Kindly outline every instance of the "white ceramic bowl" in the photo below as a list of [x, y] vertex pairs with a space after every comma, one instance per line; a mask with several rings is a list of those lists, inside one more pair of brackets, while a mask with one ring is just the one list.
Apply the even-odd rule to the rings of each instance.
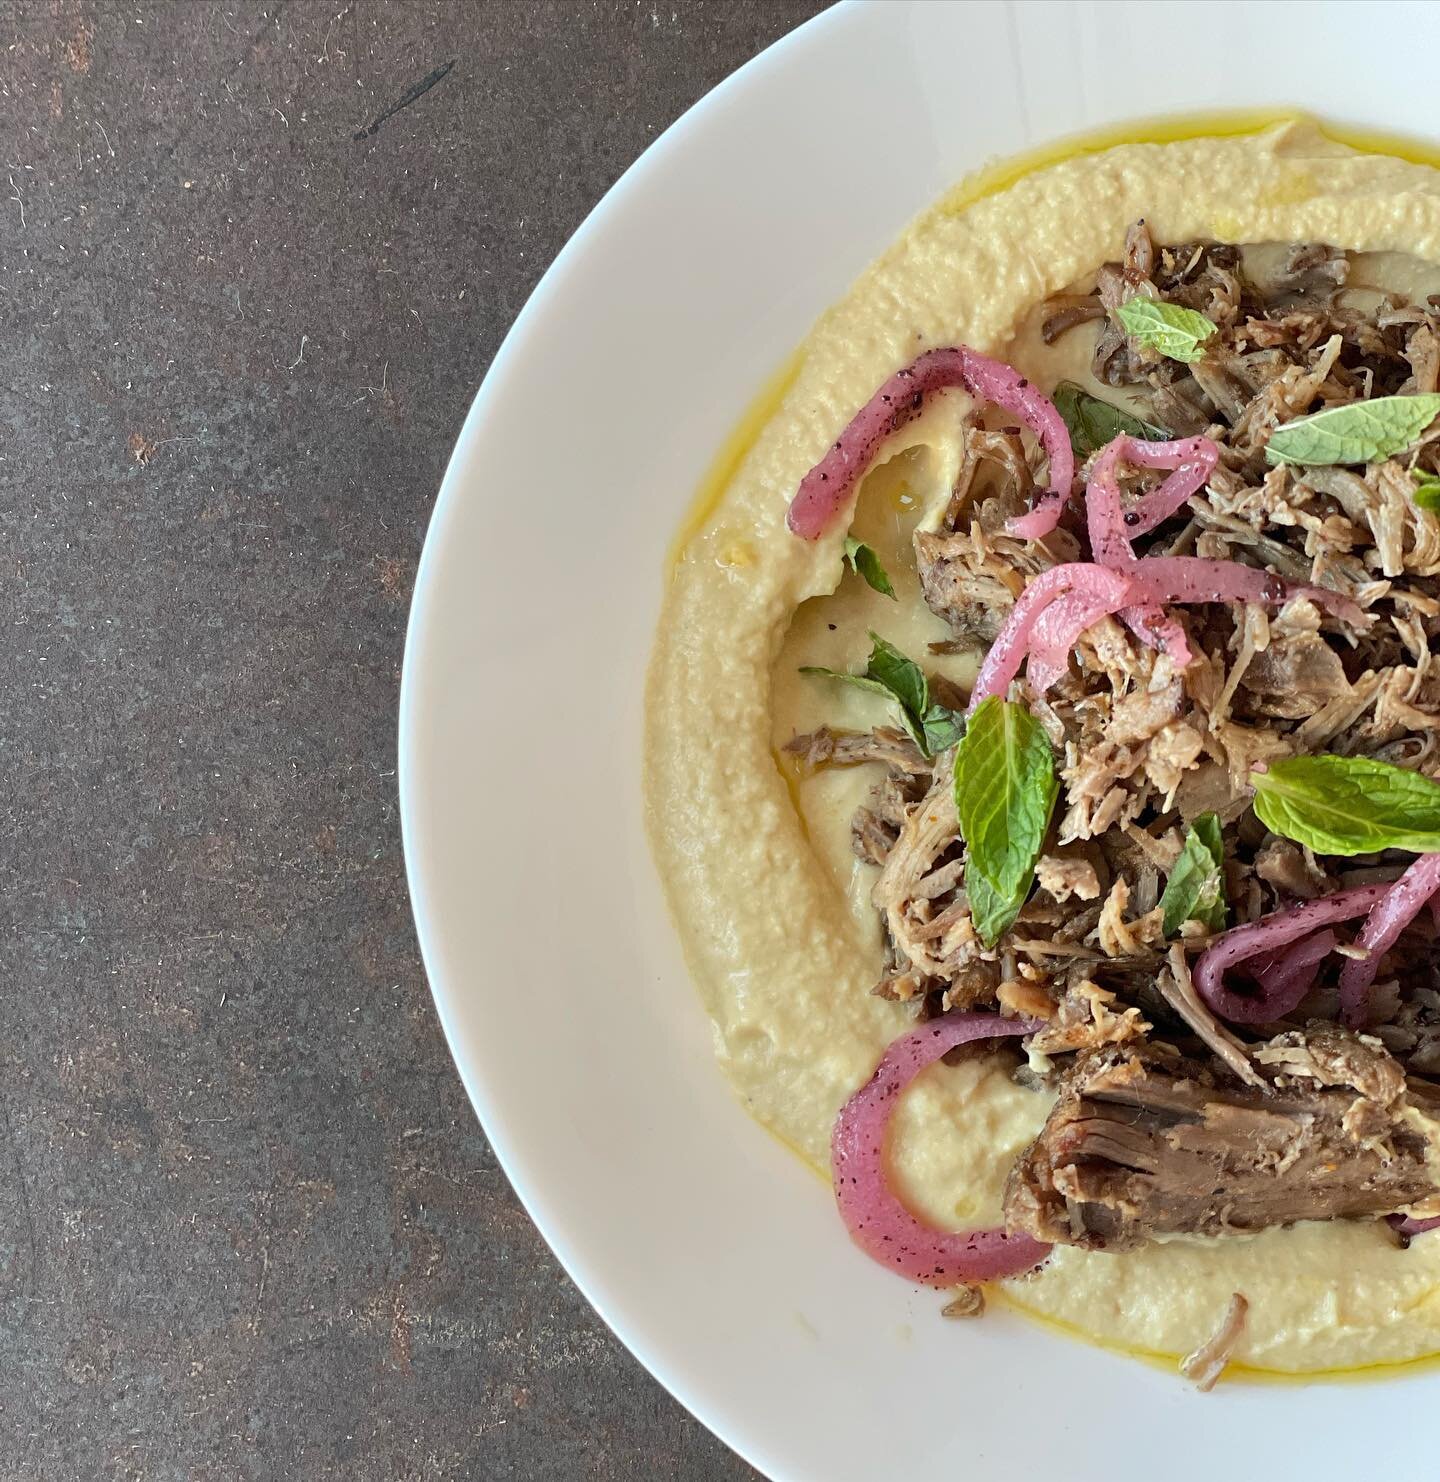
[[682, 964], [642, 833], [639, 774], [642, 683], [670, 538], [709, 462], [742, 409], [823, 310], [924, 205], [984, 161], [1123, 119], [1205, 109], [1297, 105], [1341, 120], [1421, 135], [1436, 132], [1429, 88], [1396, 60], [1437, 54], [1440, 7], [1420, 4], [885, 3], [829, 11], [743, 68], [659, 139], [604, 199], [551, 267], [498, 354], [466, 421], [440, 493], [416, 584], [401, 699], [400, 784], [408, 867], [421, 946], [445, 1031], [471, 1098], [518, 1193], [577, 1284], [643, 1363], [713, 1430], [778, 1482], [1013, 1477], [1214, 1479], [1218, 1472], [1349, 1481], [1359, 1469], [1426, 1466], [1426, 1435], [1414, 1422], [1440, 1386], [1425, 1372], [1365, 1385], [1227, 1386], [1205, 1398], [1169, 1374], [1073, 1342], [1000, 1310], [979, 1323], [940, 1322], [936, 1298], [897, 1281], [849, 1245], [825, 1188], [745, 1116], [712, 1062], [707, 1026]]

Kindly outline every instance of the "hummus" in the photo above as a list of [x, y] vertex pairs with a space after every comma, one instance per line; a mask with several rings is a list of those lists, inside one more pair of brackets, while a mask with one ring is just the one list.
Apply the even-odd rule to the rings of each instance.
[[[654, 845], [694, 976], [714, 1025], [717, 1055], [749, 1111], [820, 1171], [826, 1170], [832, 1120], [910, 1016], [869, 993], [881, 970], [882, 938], [869, 896], [875, 870], [851, 857], [848, 819], [872, 780], [867, 766], [801, 776], [776, 747], [819, 723], [870, 727], [888, 716], [879, 698], [797, 675], [800, 663], [846, 668], [865, 653], [869, 626], [915, 657], [950, 632], [921, 602], [909, 547], [912, 530], [943, 503], [959, 466], [967, 397], [948, 391], [887, 443], [861, 488], [852, 531], [878, 549], [897, 587], [894, 604], [842, 571], [843, 524], [812, 544], [787, 533], [785, 510], [802, 477], [886, 377], [929, 347], [962, 343], [1009, 362], [1046, 391], [1062, 378], [1083, 379], [1085, 347], [1041, 344], [1035, 311], [1043, 298], [1091, 277], [1141, 216], [1163, 240], [1326, 241], [1357, 252], [1357, 273], [1422, 296], [1440, 286], [1440, 173], [1396, 158], [1356, 153], [1294, 122], [1244, 137], [1123, 145], [1049, 166], [981, 200], [943, 200], [919, 219], [813, 330], [790, 388], [675, 566], [650, 674], [646, 742], [647, 807]], [[1236, 1290], [1249, 1298], [1249, 1319], [1236, 1356], [1253, 1367], [1296, 1372], [1401, 1362], [1440, 1351], [1440, 1235], [1399, 1251], [1380, 1223], [1336, 1221], [1222, 1239], [1170, 1238], [1121, 1255], [1058, 1247], [1037, 1274], [1003, 1283], [1013, 1301], [1099, 1341], [1154, 1353], [1184, 1354], [1212, 1334]], [[1006, 1172], [1043, 1123], [1051, 1102], [980, 1058], [922, 1075], [894, 1117], [894, 1177], [904, 1197], [924, 1218], [951, 1229], [997, 1224]], [[933, 669], [961, 682], [969, 680], [965, 658], [936, 658]]]

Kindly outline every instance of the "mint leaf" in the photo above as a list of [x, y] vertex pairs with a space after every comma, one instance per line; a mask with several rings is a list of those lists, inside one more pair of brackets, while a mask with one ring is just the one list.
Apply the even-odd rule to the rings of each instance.
[[1014, 922], [1029, 891], [1002, 896], [980, 872], [967, 863], [965, 875], [965, 885], [973, 926], [986, 947], [992, 947]]
[[1440, 413], [1440, 394], [1389, 396], [1337, 406], [1282, 425], [1271, 434], [1266, 449], [1268, 462], [1312, 465], [1363, 464], [1395, 455], [1417, 440]]
[[856, 572], [873, 589], [894, 600], [898, 600], [889, 578], [876, 552], [869, 545], [847, 535], [844, 551], [845, 558]]
[[881, 695], [893, 701], [897, 698], [887, 685], [867, 674], [856, 674], [834, 670], [821, 666], [801, 666], [799, 672], [832, 679]]
[[923, 718], [922, 724], [930, 755], [938, 754], [959, 742], [965, 729], [964, 717], [937, 703], [931, 706]]
[[1058, 789], [1051, 746], [1044, 732], [1026, 706], [993, 696], [981, 703], [972, 715], [956, 756], [954, 773], [957, 813], [971, 862], [1003, 893], [1011, 892], [1033, 872]]
[[871, 631], [872, 649], [864, 674], [857, 674], [835, 671], [819, 666], [802, 666], [801, 672], [834, 679], [886, 697], [897, 705], [902, 725], [925, 757], [930, 758], [954, 744], [964, 729], [963, 719], [947, 708], [931, 701], [928, 682], [923, 670], [899, 650], [875, 633]]
[[1187, 363], [1198, 361], [1203, 356], [1202, 343], [1216, 332], [1217, 326], [1203, 314], [1186, 307], [1144, 297], [1137, 297], [1119, 305], [1114, 312], [1128, 335], [1168, 358]]
[[1187, 919], [1199, 920], [1212, 932], [1223, 930], [1227, 918], [1223, 875], [1224, 853], [1221, 825], [1214, 812], [1197, 816], [1187, 833], [1181, 852], [1170, 874], [1160, 900], [1163, 911], [1163, 929], [1166, 936], [1173, 935]]
[[1412, 502], [1419, 508], [1428, 512], [1440, 512], [1440, 475], [1417, 470], [1414, 473], [1415, 484], [1412, 494]]
[[[966, 852], [966, 880], [976, 929], [986, 946], [993, 946], [1028, 896], [1058, 790], [1052, 751], [1044, 732], [1027, 708], [992, 695], [974, 711], [956, 751], [954, 767], [955, 801]], [[977, 896], [982, 906], [976, 916]]]
[[1123, 433], [1141, 439], [1170, 440], [1171, 433], [1161, 427], [1145, 422], [1116, 406], [1090, 394], [1077, 384], [1068, 381], [1057, 384], [1052, 395], [1052, 401], [1066, 425], [1076, 458], [1084, 459]]
[[1396, 848], [1418, 853], [1440, 852], [1440, 784], [1414, 771], [1369, 758], [1325, 754], [1284, 759], [1253, 775], [1254, 811], [1267, 828], [1320, 853], [1345, 856]]
[[872, 631], [869, 635], [873, 645], [866, 672], [889, 689], [913, 721], [920, 724], [930, 708], [928, 680], [921, 668], [892, 645]]

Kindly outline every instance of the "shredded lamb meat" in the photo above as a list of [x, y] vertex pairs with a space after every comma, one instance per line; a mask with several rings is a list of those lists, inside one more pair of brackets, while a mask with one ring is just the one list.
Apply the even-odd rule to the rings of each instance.
[[[1268, 832], [1251, 807], [1253, 770], [1283, 758], [1322, 751], [1394, 762], [1440, 779], [1440, 520], [1412, 500], [1415, 473], [1440, 474], [1440, 428], [1425, 434], [1407, 454], [1363, 467], [1269, 465], [1264, 448], [1277, 426], [1327, 407], [1440, 386], [1440, 307], [1352, 287], [1347, 253], [1317, 242], [1257, 251], [1208, 241], [1159, 245], [1137, 221], [1118, 259], [1046, 306], [1040, 329], [1046, 344], [1085, 335], [1097, 394], [1173, 437], [1205, 434], [1221, 449], [1212, 475], [1176, 514], [1134, 539], [1134, 556], [1194, 556], [1245, 564], [1354, 598], [1369, 625], [1351, 623], [1298, 594], [1279, 607], [1215, 603], [1171, 608], [1194, 657], [1185, 667], [1110, 616], [1080, 634], [1063, 677], [1027, 701], [1054, 749], [1061, 792], [1027, 903], [993, 947], [985, 947], [972, 924], [949, 752], [929, 758], [900, 730], [816, 731], [788, 743], [799, 767], [871, 766], [876, 780], [851, 825], [856, 856], [876, 867], [874, 891], [887, 949], [877, 993], [926, 1017], [953, 1008], [988, 1008], [1043, 1021], [1017, 1078], [1059, 1089], [1050, 1120], [1010, 1176], [1006, 1223], [1041, 1240], [1115, 1251], [1170, 1233], [1226, 1234], [1297, 1220], [1380, 1216], [1437, 1195], [1424, 1116], [1440, 1118], [1440, 915], [1423, 910], [1383, 955], [1364, 1037], [1337, 1026], [1337, 978], [1360, 922], [1338, 926], [1338, 950], [1288, 1019], [1236, 1030], [1218, 1020], [1191, 983], [1191, 964], [1211, 934], [1194, 920], [1166, 933], [1161, 895], [1194, 819], [1213, 812], [1224, 832], [1224, 893], [1231, 927], [1355, 885], [1398, 877], [1412, 856], [1324, 857]], [[913, 537], [922, 598], [951, 631], [934, 653], [984, 652], [1030, 581], [1057, 564], [1093, 559], [1073, 517], [1036, 542], [1006, 531], [1044, 481], [1018, 432], [972, 417], [958, 480], [939, 520]], [[1198, 310], [1218, 326], [1193, 364], [1165, 358], [1127, 333], [1116, 310], [1138, 295]], [[1198, 1375], [1213, 1384], [1244, 1323], [1243, 1297], [1213, 1342], [1193, 1356]], [[1154, 488], [1159, 475], [1138, 470], [1122, 483], [1130, 500]]]
[[1280, 1223], [1387, 1213], [1437, 1192], [1428, 1161], [1429, 1140], [1412, 1124], [1403, 1075], [1389, 1054], [1327, 1025], [1281, 1035], [1257, 1053], [1271, 1073], [1268, 1084], [1245, 1086], [1209, 1065], [1188, 1061], [1158, 1048], [1089, 1050], [1077, 1058], [1043, 1131], [1012, 1171], [1006, 1197], [1007, 1226], [1043, 1240], [1112, 1251], [1132, 1248], [1158, 1235], [1247, 1233]]
[[1249, 1304], [1244, 1295], [1236, 1291], [1232, 1296], [1220, 1325], [1210, 1338], [1181, 1361], [1180, 1367], [1182, 1374], [1193, 1382], [1200, 1391], [1207, 1392], [1212, 1389], [1228, 1365], [1244, 1333]]

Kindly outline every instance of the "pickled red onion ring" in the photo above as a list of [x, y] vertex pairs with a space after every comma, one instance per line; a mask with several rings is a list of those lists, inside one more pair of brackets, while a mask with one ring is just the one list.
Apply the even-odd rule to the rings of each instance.
[[1043, 1026], [1038, 1022], [955, 1010], [921, 1024], [891, 1042], [870, 1080], [846, 1102], [835, 1123], [831, 1147], [833, 1183], [839, 1210], [854, 1242], [877, 1261], [918, 1284], [940, 1287], [1012, 1276], [1030, 1270], [1046, 1257], [1050, 1247], [1022, 1234], [995, 1229], [948, 1233], [923, 1223], [904, 1206], [891, 1187], [885, 1169], [885, 1146], [889, 1122], [900, 1095], [919, 1073], [956, 1045], [979, 1039], [1031, 1034]]
[[1177, 670], [1187, 667], [1194, 657], [1185, 630], [1178, 620], [1158, 606], [1138, 605], [1121, 609], [1117, 615], [1146, 646], [1162, 649], [1169, 656]]
[[[1141, 581], [1172, 592], [1163, 600], [1182, 602], [1241, 600], [1279, 605], [1295, 594], [1308, 596], [1319, 605], [1356, 623], [1364, 621], [1360, 608], [1340, 594], [1314, 586], [1292, 586], [1277, 576], [1234, 563], [1183, 557], [1136, 558], [1130, 543], [1171, 516], [1206, 483], [1218, 460], [1219, 446], [1205, 436], [1172, 442], [1149, 442], [1121, 435], [1108, 444], [1094, 465], [1086, 486], [1087, 525], [1093, 560], [1116, 569], [1134, 568]], [[1153, 601], [1120, 615], [1144, 642], [1159, 642], [1179, 668], [1192, 658], [1183, 630]], [[1162, 484], [1124, 511], [1115, 467], [1123, 459], [1136, 465], [1173, 470]]]
[[1312, 987], [1324, 960], [1339, 945], [1335, 933], [1326, 928], [1300, 940], [1255, 973], [1269, 1019], [1278, 1019], [1294, 1011]]
[[1347, 960], [1339, 978], [1340, 1003], [1343, 1020], [1352, 1029], [1364, 1028], [1367, 1021], [1369, 990], [1377, 974], [1382, 957], [1413, 919], [1440, 888], [1440, 854], [1420, 855], [1396, 881], [1385, 887], [1385, 893], [1369, 913], [1354, 945], [1368, 949], [1367, 958]]
[[1289, 583], [1277, 575], [1232, 561], [1194, 557], [1146, 557], [1125, 568], [1134, 581], [1138, 596], [1155, 603], [1200, 603], [1226, 601], [1242, 601], [1278, 606], [1295, 596], [1305, 596], [1322, 608], [1357, 625], [1364, 625], [1365, 615], [1354, 602], [1329, 588]]
[[[1224, 983], [1226, 970], [1262, 954], [1274, 953], [1325, 926], [1368, 913], [1393, 887], [1388, 882], [1357, 887], [1272, 912], [1255, 922], [1226, 931], [1215, 939], [1196, 962], [1193, 983], [1201, 999], [1220, 1017], [1236, 1023], [1264, 1023], [1280, 1017], [1263, 987], [1258, 994], [1241, 994]], [[1289, 964], [1289, 957], [1279, 956], [1267, 969], [1281, 971]], [[1281, 979], [1282, 987], [1291, 980]]]
[[1171, 470], [1169, 476], [1157, 487], [1135, 501], [1125, 515], [1124, 525], [1131, 540], [1148, 533], [1180, 510], [1188, 500], [1206, 485], [1219, 460], [1219, 445], [1207, 437], [1198, 436], [1171, 442], [1155, 442], [1128, 438], [1125, 455], [1130, 462], [1149, 468]]
[[[1035, 629], [1041, 614], [1052, 602], [1072, 594], [1085, 599], [1083, 609], [1090, 613], [1083, 626], [1076, 628], [1071, 641], [1102, 615], [1130, 610], [1134, 620], [1148, 625], [1169, 621], [1159, 609], [1169, 602], [1192, 603], [1242, 601], [1279, 605], [1293, 595], [1304, 595], [1355, 622], [1365, 620], [1357, 606], [1339, 594], [1322, 588], [1290, 585], [1278, 576], [1236, 562], [1189, 557], [1156, 557], [1133, 561], [1119, 568], [1081, 562], [1059, 564], [1038, 575], [1020, 596], [981, 666], [966, 713], [991, 695], [1004, 695], [1035, 642]], [[1059, 622], [1041, 634], [1043, 655], [1038, 679], [1052, 683], [1057, 679], [1055, 645]], [[1067, 614], [1082, 611], [1079, 601], [1066, 609]], [[1188, 655], [1182, 632], [1179, 647]], [[1181, 665], [1179, 653], [1171, 655]]]
[[[1097, 459], [1087, 481], [1085, 501], [1092, 558], [1101, 564], [1119, 567], [1137, 561], [1130, 541], [1149, 532], [1172, 515], [1206, 483], [1219, 458], [1218, 444], [1203, 436], [1171, 442], [1142, 441], [1121, 433], [1108, 444]], [[1123, 512], [1115, 465], [1122, 460], [1144, 467], [1173, 470], [1162, 483]]]
[[[1219, 446], [1208, 438], [1194, 437], [1173, 442], [1144, 441], [1121, 434], [1108, 444], [1094, 464], [1086, 486], [1087, 525], [1093, 560], [1120, 570], [1137, 562], [1131, 543], [1134, 538], [1155, 528], [1202, 488], [1218, 461]], [[1177, 668], [1187, 667], [1193, 657], [1183, 628], [1157, 605], [1140, 605], [1123, 610], [1118, 616], [1149, 646], [1163, 648]], [[1141, 466], [1173, 470], [1162, 484], [1124, 511], [1115, 467], [1122, 459]]]
[[1026, 656], [1031, 643], [1034, 627], [1042, 611], [1057, 598], [1073, 594], [1093, 602], [1097, 612], [1117, 611], [1130, 600], [1132, 583], [1128, 575], [1093, 564], [1076, 562], [1054, 566], [1034, 578], [1020, 596], [982, 664], [973, 687], [967, 713], [972, 712], [982, 700], [993, 695], [1004, 696]]
[[1397, 1233], [1408, 1240], [1414, 1236], [1440, 1227], [1440, 1216], [1419, 1219], [1398, 1214], [1386, 1216], [1387, 1221]]
[[1098, 596], [1072, 591], [1055, 598], [1038, 616], [1029, 642], [1026, 675], [1032, 692], [1042, 696], [1066, 673], [1070, 654], [1081, 634], [1115, 609], [1110, 595]]
[[819, 538], [845, 510], [859, 481], [885, 439], [917, 415], [928, 393], [958, 386], [978, 400], [997, 405], [1019, 418], [1038, 438], [1049, 461], [1051, 489], [1041, 496], [1029, 513], [1011, 524], [1016, 532], [1034, 538], [1055, 528], [1074, 477], [1074, 457], [1065, 423], [1049, 400], [1013, 368], [961, 346], [930, 350], [888, 379], [849, 423], [823, 458], [805, 475], [789, 508], [786, 522], [793, 533], [809, 541]]

